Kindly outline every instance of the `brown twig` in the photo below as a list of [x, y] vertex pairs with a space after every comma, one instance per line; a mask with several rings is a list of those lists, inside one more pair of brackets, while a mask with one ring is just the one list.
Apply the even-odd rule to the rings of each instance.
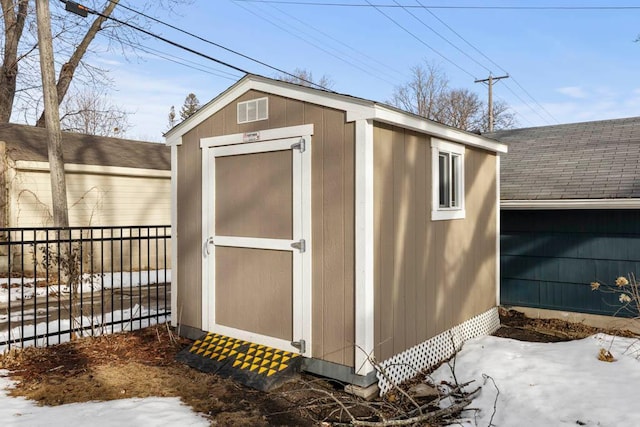
[[380, 421], [376, 422], [372, 421], [355, 420], [351, 422], [354, 426], [375, 427], [400, 426], [412, 425], [420, 422], [431, 421], [442, 417], [460, 412], [471, 403], [471, 399], [464, 399], [448, 407], [414, 417], [404, 419]]

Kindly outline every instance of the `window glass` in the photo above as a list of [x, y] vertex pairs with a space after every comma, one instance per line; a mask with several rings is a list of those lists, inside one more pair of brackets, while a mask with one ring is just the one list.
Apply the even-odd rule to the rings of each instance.
[[459, 207], [459, 194], [460, 163], [460, 155], [451, 155], [451, 199], [450, 207]]
[[439, 207], [449, 207], [449, 153], [440, 153], [439, 156]]

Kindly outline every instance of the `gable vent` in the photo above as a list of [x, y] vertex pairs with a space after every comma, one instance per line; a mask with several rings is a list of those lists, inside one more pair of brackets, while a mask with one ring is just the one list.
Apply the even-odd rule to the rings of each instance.
[[268, 119], [268, 97], [246, 101], [237, 103], [237, 123], [239, 124]]

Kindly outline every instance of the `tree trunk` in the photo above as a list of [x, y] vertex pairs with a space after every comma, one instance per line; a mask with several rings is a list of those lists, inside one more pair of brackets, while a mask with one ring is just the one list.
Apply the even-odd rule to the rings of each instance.
[[[66, 63], [62, 67], [60, 71], [56, 87], [57, 95], [57, 104], [56, 109], [61, 104], [69, 88], [75, 72], [87, 50], [90, 44], [100, 30], [102, 25], [111, 14], [120, 0], [110, 0], [105, 8], [102, 12], [102, 16], [99, 15], [94, 21], [82, 40]], [[41, 127], [45, 127], [45, 117], [46, 111], [49, 107], [45, 106], [45, 109], [38, 120], [36, 126]]]
[[11, 116], [15, 95], [18, 70], [18, 61], [17, 57], [18, 45], [20, 39], [24, 28], [27, 12], [28, 4], [28, 0], [19, 0], [16, 5], [13, 0], [0, 0], [0, 6], [2, 10], [4, 29], [4, 40], [3, 61], [0, 67], [0, 123], [8, 123]]
[[45, 119], [48, 137], [48, 155], [50, 170], [53, 209], [54, 227], [69, 227], [63, 156], [58, 105], [55, 83], [55, 75], [49, 5], [49, 0], [36, 0], [37, 25], [40, 63], [42, 78], [44, 103], [46, 112]]

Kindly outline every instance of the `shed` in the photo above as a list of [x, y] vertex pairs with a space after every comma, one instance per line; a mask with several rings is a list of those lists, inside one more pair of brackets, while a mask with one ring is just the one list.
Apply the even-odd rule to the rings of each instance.
[[[506, 153], [506, 146], [493, 140], [453, 128], [372, 101], [248, 74], [165, 135], [172, 155], [173, 229], [172, 320], [183, 334], [196, 339], [204, 330], [301, 354], [307, 371], [365, 386], [377, 380], [368, 355], [387, 366], [392, 379], [400, 381], [416, 374], [407, 364], [421, 370], [453, 353], [452, 343], [497, 329], [499, 153]], [[381, 379], [382, 390], [389, 386]]]
[[631, 274], [640, 275], [640, 117], [508, 130], [486, 135], [509, 144], [509, 155], [504, 158], [501, 180], [501, 301], [503, 305], [536, 309], [536, 314], [549, 310], [557, 315], [558, 311], [605, 315], [614, 315], [620, 306], [615, 295], [591, 291], [590, 283], [596, 281], [612, 285], [617, 277]]
[[[65, 164], [70, 226], [166, 225], [170, 223], [170, 150], [163, 144], [66, 132], [62, 132], [63, 155]], [[0, 193], [0, 227], [43, 227], [52, 225], [52, 210], [46, 129], [21, 124], [0, 124], [0, 185], [5, 191]]]

